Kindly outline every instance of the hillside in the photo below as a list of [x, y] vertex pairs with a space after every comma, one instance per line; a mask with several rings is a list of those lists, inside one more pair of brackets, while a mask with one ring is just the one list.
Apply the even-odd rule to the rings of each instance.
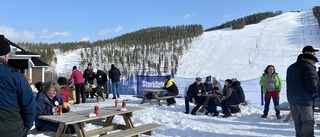
[[186, 78], [199, 76], [203, 77], [208, 75], [220, 77], [218, 78], [223, 79], [236, 77], [241, 80], [246, 80], [260, 77], [267, 65], [273, 64], [282, 78], [285, 79], [287, 67], [295, 61], [298, 54], [300, 54], [304, 45], [311, 45], [316, 48], [320, 48], [319, 26], [316, 19], [313, 14], [311, 9], [307, 11], [299, 12], [291, 12], [267, 19], [257, 24], [245, 26], [245, 29], [237, 30], [225, 29], [205, 32], [200, 36], [191, 44], [191, 48], [184, 54], [180, 60], [178, 70], [176, 76]]

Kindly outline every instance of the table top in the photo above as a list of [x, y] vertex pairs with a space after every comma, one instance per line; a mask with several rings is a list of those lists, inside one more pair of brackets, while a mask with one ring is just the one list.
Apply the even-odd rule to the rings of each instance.
[[131, 113], [135, 111], [143, 110], [145, 108], [137, 107], [127, 106], [127, 111], [120, 111], [121, 106], [120, 106], [117, 108], [110, 106], [111, 107], [107, 107], [99, 108], [99, 114], [98, 116], [90, 117], [89, 116], [90, 113], [93, 113], [94, 109], [94, 108], [86, 110], [80, 111], [71, 111], [67, 113], [61, 113], [63, 114], [59, 116], [57, 115], [45, 115], [39, 116], [39, 119], [45, 120], [57, 123], [63, 123], [67, 125], [69, 124], [73, 124], [83, 122], [105, 118], [116, 115], [126, 114], [127, 113]]
[[166, 89], [158, 88], [145, 88], [144, 91], [147, 92], [159, 92], [168, 91]]

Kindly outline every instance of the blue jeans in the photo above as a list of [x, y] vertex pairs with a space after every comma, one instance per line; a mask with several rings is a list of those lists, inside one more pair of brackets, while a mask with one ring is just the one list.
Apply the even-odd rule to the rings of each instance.
[[116, 98], [116, 94], [118, 98], [120, 97], [119, 94], [119, 82], [112, 82], [112, 86], [113, 98]]

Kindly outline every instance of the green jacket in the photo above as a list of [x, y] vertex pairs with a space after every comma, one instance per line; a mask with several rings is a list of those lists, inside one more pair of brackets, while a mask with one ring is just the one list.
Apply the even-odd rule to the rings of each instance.
[[[278, 91], [280, 92], [282, 88], [282, 81], [279, 75], [277, 74], [279, 73], [275, 73], [274, 76], [275, 80], [275, 84]], [[263, 93], [266, 94], [267, 90], [266, 79], [267, 77], [265, 73], [263, 74], [262, 75], [259, 83], [262, 87], [263, 85]]]

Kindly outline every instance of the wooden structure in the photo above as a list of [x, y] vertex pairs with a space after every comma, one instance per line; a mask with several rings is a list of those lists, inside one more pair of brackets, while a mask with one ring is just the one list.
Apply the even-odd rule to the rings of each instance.
[[[108, 132], [118, 130], [124, 130], [121, 131], [110, 133], [110, 136], [134, 136], [142, 133], [146, 134], [151, 135], [151, 131], [156, 128], [158, 128], [162, 125], [155, 124], [151, 124], [143, 125], [140, 127], [135, 127], [132, 120], [133, 112], [143, 110], [143, 108], [127, 106], [127, 111], [119, 111], [120, 107], [116, 108], [114, 106], [108, 107], [99, 108], [99, 116], [89, 117], [89, 113], [93, 113], [93, 109], [81, 111], [72, 112], [64, 113], [60, 116], [54, 115], [47, 115], [39, 116], [40, 119], [53, 122], [55, 123], [59, 123], [59, 127], [55, 135], [56, 137], [67, 136], [71, 136], [86, 137], [91, 136], [98, 135], [102, 136], [103, 135], [109, 136]], [[73, 125], [77, 133], [73, 135], [64, 134], [66, 129], [68, 125]], [[83, 129], [87, 123], [91, 123], [95, 125], [100, 125], [100, 128], [87, 131]], [[125, 125], [113, 122], [113, 120], [116, 115], [122, 116], [125, 123]]]
[[[158, 88], [147, 88], [143, 90], [145, 91], [145, 95], [142, 96], [136, 95], [133, 97], [141, 98], [143, 99], [141, 103], [139, 104], [143, 104], [146, 100], [152, 100], [152, 99], [156, 100], [156, 101], [160, 107], [162, 105], [160, 101], [161, 100], [165, 100], [169, 98], [178, 98], [182, 97], [182, 94], [180, 94], [173, 96], [163, 96], [163, 92], [167, 92], [167, 90], [166, 89]], [[148, 98], [144, 96], [147, 94], [152, 94], [152, 98]]]
[[200, 110], [198, 111], [200, 112], [204, 112], [205, 109], [208, 104], [209, 100], [213, 98], [217, 99], [216, 100], [216, 104], [217, 106], [221, 104], [222, 100], [220, 96], [216, 94], [207, 94], [203, 95], [201, 95], [206, 97], [206, 99], [203, 104]]
[[39, 59], [41, 55], [27, 51], [9, 40], [5, 38], [5, 40], [7, 40], [10, 45], [11, 49], [10, 56], [8, 61], [8, 65], [13, 68], [17, 71], [22, 72], [20, 73], [26, 74], [31, 78], [32, 82], [32, 83], [43, 82], [45, 81], [45, 76], [44, 71], [45, 73], [45, 68], [48, 68], [49, 66], [48, 64]]
[[[282, 103], [277, 106], [275, 106], [276, 109], [280, 111], [291, 111], [290, 108], [290, 104], [288, 102], [284, 102]], [[291, 112], [289, 112], [286, 117], [284, 121], [282, 122], [289, 122], [289, 120], [290, 120], [292, 116]], [[318, 106], [316, 106], [314, 110], [314, 112], [320, 112], [320, 110]]]

